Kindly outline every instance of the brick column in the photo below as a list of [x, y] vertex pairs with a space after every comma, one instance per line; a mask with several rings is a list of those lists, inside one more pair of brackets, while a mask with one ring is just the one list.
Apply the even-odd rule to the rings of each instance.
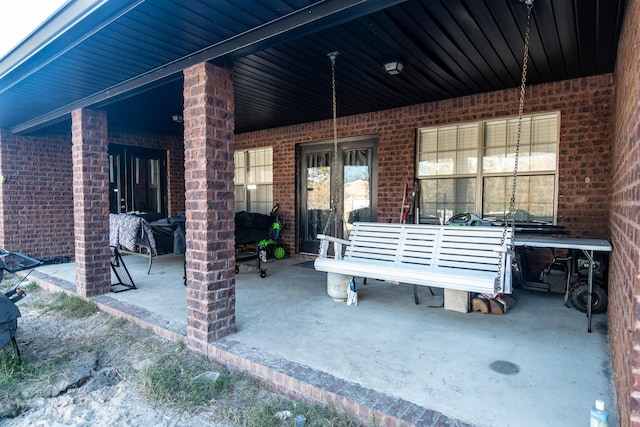
[[72, 112], [72, 144], [74, 219], [76, 290], [78, 295], [85, 297], [106, 293], [110, 291], [109, 234], [109, 223], [108, 219], [109, 209], [108, 193], [109, 185], [108, 154], [108, 137], [106, 113], [79, 109]]
[[207, 344], [235, 332], [235, 277], [234, 194], [233, 190], [234, 164], [234, 115], [232, 75], [229, 71], [204, 62], [184, 70], [184, 116], [185, 180], [187, 290], [187, 340], [190, 347], [206, 354]]
[[7, 250], [19, 250], [19, 248], [14, 248], [10, 242], [10, 237], [16, 233], [10, 220], [12, 213], [11, 208], [16, 209], [9, 200], [10, 188], [6, 183], [6, 176], [11, 172], [10, 167], [11, 164], [17, 163], [17, 159], [11, 159], [11, 156], [7, 153], [9, 145], [12, 140], [8, 131], [0, 129], [0, 218], [0, 248]]

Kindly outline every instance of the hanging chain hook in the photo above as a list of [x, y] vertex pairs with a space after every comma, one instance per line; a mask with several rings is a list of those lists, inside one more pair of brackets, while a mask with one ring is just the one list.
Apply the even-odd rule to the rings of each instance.
[[529, 18], [533, 7], [534, 0], [520, 0], [520, 2], [525, 4], [527, 7], [528, 14], [528, 18]]
[[[517, 183], [519, 157], [522, 129], [522, 122], [523, 118], [527, 76], [529, 51], [530, 34], [531, 24], [531, 14], [534, 0], [519, 0], [527, 5], [527, 22], [525, 31], [524, 42], [523, 62], [519, 97], [518, 120], [513, 172], [511, 193], [508, 210], [503, 220], [503, 231], [501, 241], [501, 246], [503, 246], [506, 239], [508, 225], [512, 227], [512, 234], [515, 227], [515, 199]], [[503, 253], [500, 251], [500, 261], [497, 274], [495, 291], [499, 293], [499, 283], [501, 282]], [[504, 268], [509, 268], [509, 265]]]

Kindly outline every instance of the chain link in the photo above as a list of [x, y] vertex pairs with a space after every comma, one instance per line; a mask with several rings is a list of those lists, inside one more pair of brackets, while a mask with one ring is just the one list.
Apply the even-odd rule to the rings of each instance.
[[[337, 108], [336, 85], [336, 70], [335, 63], [336, 58], [340, 53], [336, 51], [327, 54], [331, 62], [331, 74], [332, 96], [332, 109], [333, 131], [334, 152], [333, 155], [333, 165], [331, 169], [333, 170], [333, 181], [337, 186], [339, 165], [338, 158], [338, 148], [337, 125]], [[331, 195], [330, 208], [330, 215], [325, 224], [323, 234], [326, 234], [329, 226], [337, 212], [335, 200], [335, 193]], [[338, 236], [338, 222], [337, 219], [334, 223], [334, 236]]]
[[[524, 42], [523, 62], [519, 98], [518, 120], [516, 142], [511, 194], [508, 211], [505, 215], [503, 221], [503, 230], [500, 245], [504, 246], [506, 238], [508, 227], [511, 226], [513, 232], [515, 225], [515, 201], [517, 182], [519, 156], [522, 128], [522, 121], [524, 112], [524, 108], [527, 74], [529, 50], [529, 45], [531, 22], [531, 15], [533, 4], [533, 0], [526, 2], [528, 10]], [[500, 258], [494, 292], [498, 293], [503, 290], [500, 287], [502, 276], [502, 266], [504, 254], [500, 251]]]

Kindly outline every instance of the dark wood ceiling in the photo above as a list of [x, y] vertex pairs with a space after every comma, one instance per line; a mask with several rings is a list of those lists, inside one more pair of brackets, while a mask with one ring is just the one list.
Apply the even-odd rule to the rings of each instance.
[[[78, 107], [107, 109], [110, 125], [139, 128], [157, 132], [181, 134], [183, 128], [170, 119], [182, 111], [182, 68], [205, 60], [234, 69], [236, 128], [237, 133], [331, 118], [331, 67], [327, 53], [337, 51], [336, 76], [339, 117], [519, 86], [527, 8], [520, 0], [242, 0], [169, 0], [109, 2], [93, 11], [91, 0], [73, 0], [37, 34], [0, 61], [0, 128], [26, 133], [58, 123], [69, 125], [69, 112]], [[529, 83], [549, 82], [613, 72], [625, 0], [533, 0], [529, 71]], [[403, 73], [391, 76], [384, 72], [383, 62], [400, 59], [404, 65]], [[80, 22], [73, 17], [90, 10]]]

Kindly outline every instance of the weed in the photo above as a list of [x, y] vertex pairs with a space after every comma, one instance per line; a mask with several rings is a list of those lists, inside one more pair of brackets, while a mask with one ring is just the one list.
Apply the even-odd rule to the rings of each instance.
[[27, 285], [21, 286], [21, 290], [22, 289], [29, 294], [30, 293], [36, 293], [41, 291], [41, 289], [39, 285], [35, 281], [31, 281], [26, 284]]
[[[296, 417], [303, 415], [306, 420], [305, 426], [310, 427], [322, 426], [331, 427], [355, 427], [359, 425], [346, 416], [338, 415], [336, 409], [316, 403], [298, 402], [269, 391], [263, 384], [244, 373], [232, 373], [230, 377], [230, 384], [225, 393], [220, 395], [221, 403], [224, 407], [223, 411], [226, 418], [239, 427], [263, 427], [294, 426]], [[282, 420], [277, 414], [289, 411], [292, 415], [288, 418]]]
[[87, 317], [98, 311], [97, 306], [92, 301], [88, 301], [76, 296], [69, 295], [63, 292], [56, 292], [51, 295], [51, 301], [47, 304], [36, 304], [37, 308], [41, 309], [44, 314], [50, 311], [55, 311], [68, 318], [80, 318]]
[[185, 342], [181, 340], [180, 340], [176, 342], [176, 346], [178, 351], [185, 351], [187, 347]]
[[12, 350], [4, 349], [0, 353], [0, 390], [7, 390], [11, 388], [13, 384], [17, 384], [23, 371], [23, 364], [19, 358], [15, 356]]
[[[97, 311], [93, 303], [63, 293], [51, 294], [42, 292], [26, 302], [25, 307], [40, 312], [39, 322], [57, 327], [38, 329], [38, 335], [23, 350], [24, 363], [18, 363], [5, 352], [0, 352], [0, 417], [15, 417], [27, 410], [29, 405], [38, 406], [40, 400], [48, 400], [65, 373], [74, 368], [79, 354], [94, 354], [97, 367], [118, 366], [118, 377], [127, 385], [135, 385], [138, 396], [142, 395], [148, 401], [161, 406], [217, 419], [225, 417], [234, 425], [242, 427], [265, 426], [294, 426], [296, 417], [302, 414], [306, 419], [306, 427], [354, 427], [358, 425], [345, 416], [336, 415], [336, 411], [322, 406], [297, 402], [275, 393], [246, 373], [229, 371], [186, 347], [184, 342], [170, 343], [135, 325], [120, 319], [113, 319], [106, 315], [96, 315], [86, 319], [67, 319], [57, 314], [69, 317], [89, 316]], [[194, 380], [199, 374], [213, 370], [221, 373], [216, 381], [200, 382]], [[282, 420], [276, 415], [283, 410], [291, 412], [291, 418]], [[95, 387], [101, 385], [99, 376], [88, 383]], [[78, 325], [92, 325], [84, 330]], [[141, 370], [139, 363], [145, 363]], [[69, 392], [78, 393], [80, 389]], [[111, 387], [111, 383], [102, 386]]]
[[23, 282], [26, 278], [23, 274], [9, 273], [6, 271], [0, 280], [0, 291], [7, 292], [7, 291], [16, 287], [19, 285], [20, 288], [28, 293], [31, 292], [36, 292], [41, 290], [35, 281]]
[[140, 372], [139, 384], [142, 391], [149, 399], [165, 405], [174, 405], [184, 410], [193, 410], [213, 400], [220, 387], [219, 381], [197, 383], [193, 381], [194, 377], [205, 371], [209, 370], [205, 359], [195, 357], [186, 353], [180, 352], [176, 354], [164, 354], [157, 356], [147, 365]]
[[[281, 396], [273, 395], [266, 397], [262, 394], [258, 394], [251, 405], [243, 405], [241, 411], [229, 410], [226, 414], [227, 418], [235, 425], [241, 427], [274, 427], [295, 425], [295, 419], [302, 414], [306, 421], [305, 426], [310, 427], [320, 426], [333, 427], [355, 427], [359, 425], [346, 416], [337, 415], [333, 409], [317, 404], [296, 402]], [[277, 414], [287, 412], [291, 414], [290, 418], [281, 419]]]
[[8, 346], [0, 350], [0, 418], [5, 417], [14, 417], [20, 414], [24, 410], [25, 406], [21, 401], [21, 384], [28, 372], [28, 367], [14, 353], [9, 344]]

